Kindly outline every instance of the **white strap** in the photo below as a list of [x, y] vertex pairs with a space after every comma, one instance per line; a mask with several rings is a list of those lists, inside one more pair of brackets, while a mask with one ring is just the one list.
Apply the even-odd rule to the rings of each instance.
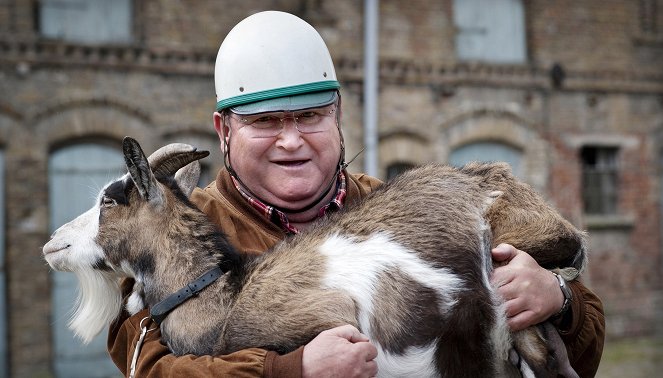
[[141, 320], [140, 325], [141, 329], [141, 333], [137, 342], [132, 359], [129, 376], [129, 378], [135, 378], [136, 367], [139, 354], [143, 344], [146, 334], [151, 331], [157, 328], [149, 329], [148, 331], [147, 326], [143, 326], [143, 322], [150, 317], [146, 317]]

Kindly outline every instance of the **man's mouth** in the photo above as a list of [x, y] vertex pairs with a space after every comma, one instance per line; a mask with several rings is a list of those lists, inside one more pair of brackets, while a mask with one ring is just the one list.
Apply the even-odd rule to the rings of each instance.
[[286, 167], [294, 167], [299, 166], [304, 164], [309, 161], [307, 160], [292, 160], [288, 161], [274, 161], [275, 164]]

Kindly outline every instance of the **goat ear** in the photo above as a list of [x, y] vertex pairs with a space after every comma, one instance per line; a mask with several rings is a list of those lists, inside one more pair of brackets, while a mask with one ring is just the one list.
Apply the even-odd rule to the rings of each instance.
[[159, 205], [163, 205], [164, 199], [163, 194], [150, 167], [148, 160], [140, 146], [136, 140], [126, 136], [123, 141], [123, 150], [125, 162], [129, 173], [137, 188], [141, 197], [152, 204]]
[[186, 197], [190, 197], [191, 194], [195, 187], [196, 187], [200, 177], [200, 172], [201, 170], [199, 161], [196, 160], [183, 167], [177, 171], [175, 175], [175, 179], [178, 185]]

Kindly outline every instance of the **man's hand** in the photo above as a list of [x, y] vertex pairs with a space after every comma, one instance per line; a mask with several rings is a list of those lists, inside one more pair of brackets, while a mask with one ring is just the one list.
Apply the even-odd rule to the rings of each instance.
[[375, 377], [377, 373], [377, 365], [374, 360], [377, 356], [377, 348], [369, 342], [368, 338], [351, 325], [346, 325], [327, 330], [322, 332], [308, 344], [304, 348], [302, 362], [302, 376], [306, 378], [311, 377]]
[[546, 320], [560, 310], [563, 304], [564, 298], [556, 278], [551, 272], [539, 266], [537, 262], [528, 254], [508, 244], [501, 244], [492, 250], [492, 257], [496, 267], [490, 280], [506, 303], [506, 313], [509, 327], [515, 331], [523, 329]]

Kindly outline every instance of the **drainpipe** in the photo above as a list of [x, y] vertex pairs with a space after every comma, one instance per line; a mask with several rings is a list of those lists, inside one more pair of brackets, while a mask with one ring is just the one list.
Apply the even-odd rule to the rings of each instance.
[[378, 112], [378, 107], [377, 102], [378, 94], [377, 90], [379, 70], [378, 65], [378, 19], [379, 7], [378, 0], [365, 0], [364, 5], [364, 81], [363, 89], [364, 105], [364, 145], [365, 149], [364, 170], [366, 174], [374, 177], [378, 177], [378, 128], [377, 124]]

